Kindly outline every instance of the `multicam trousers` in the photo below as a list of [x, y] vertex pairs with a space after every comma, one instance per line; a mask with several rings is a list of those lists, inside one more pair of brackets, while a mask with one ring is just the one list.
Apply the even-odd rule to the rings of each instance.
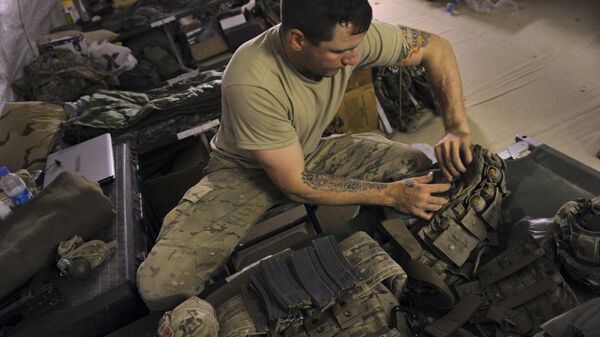
[[[217, 170], [208, 174], [185, 194], [179, 203], [165, 218], [156, 244], [146, 259], [140, 266], [137, 274], [138, 288], [143, 299], [151, 310], [169, 310], [190, 297], [199, 294], [204, 288], [204, 283], [223, 266], [235, 247], [266, 210], [277, 204], [288, 201], [283, 193], [278, 190], [263, 170], [234, 168]], [[317, 173], [371, 181], [391, 181], [427, 169], [431, 164], [431, 160], [421, 152], [406, 145], [390, 141], [381, 136], [373, 134], [333, 136], [322, 140], [316, 150], [306, 158], [306, 170]]]

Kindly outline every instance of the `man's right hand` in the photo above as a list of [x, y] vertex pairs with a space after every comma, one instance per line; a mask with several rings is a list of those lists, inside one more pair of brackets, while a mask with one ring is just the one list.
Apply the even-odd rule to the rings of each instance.
[[451, 184], [430, 184], [433, 180], [433, 172], [428, 175], [406, 179], [388, 184], [388, 192], [393, 200], [393, 207], [399, 211], [408, 214], [414, 215], [426, 220], [430, 220], [434, 212], [438, 210], [449, 200], [445, 197], [433, 195], [445, 192], [451, 188]]

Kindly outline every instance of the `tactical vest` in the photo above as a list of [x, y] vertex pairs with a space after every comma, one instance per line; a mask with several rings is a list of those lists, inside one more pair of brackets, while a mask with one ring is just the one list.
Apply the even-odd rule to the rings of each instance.
[[557, 251], [557, 254], [565, 270], [575, 279], [597, 290], [600, 290], [600, 195], [590, 200], [588, 199], [580, 199], [575, 201], [568, 202], [560, 208], [555, 217], [552, 232]]
[[[292, 286], [286, 288], [286, 296], [290, 297], [291, 309], [297, 305], [303, 308], [284, 320], [273, 320], [273, 312], [268, 307], [273, 305], [272, 298], [265, 298], [254, 284], [257, 275], [263, 275], [260, 264], [242, 274], [245, 279], [234, 285], [234, 289], [221, 289], [217, 291], [237, 294], [220, 304], [214, 303], [219, 323], [219, 337], [226, 337], [254, 335], [296, 337], [361, 336], [406, 336], [409, 331], [399, 331], [390, 325], [394, 322], [394, 326], [405, 326], [394, 321], [404, 319], [402, 315], [395, 317], [392, 309], [398, 306], [397, 299], [403, 291], [406, 283], [406, 275], [400, 266], [369, 236], [363, 232], [356, 232], [340, 243], [339, 250], [350, 266], [356, 277], [348, 288], [341, 293], [337, 293], [333, 298], [322, 300], [314, 300], [323, 294], [314, 294], [312, 290], [319, 291], [325, 288], [340, 288], [339, 280], [344, 278], [333, 277], [335, 280], [320, 285], [319, 289], [311, 289], [312, 285], [304, 283], [302, 276], [312, 275], [313, 279], [324, 278], [322, 274], [338, 268], [331, 265], [327, 271], [321, 270], [314, 273], [314, 265], [304, 266], [299, 274], [291, 257], [302, 250], [288, 253], [286, 261], [292, 272], [293, 281], [289, 279], [281, 282], [299, 283], [308, 294], [310, 304], [302, 303], [294, 304], [293, 295], [297, 290]], [[273, 289], [265, 280], [263, 284], [269, 293]], [[277, 255], [268, 259], [281, 258], [286, 255]], [[315, 286], [321, 281], [312, 280]], [[279, 271], [282, 276], [288, 273]], [[281, 300], [275, 297], [275, 302]]]
[[444, 316], [426, 325], [424, 331], [429, 335], [437, 337], [450, 336], [464, 326], [470, 326], [471, 330], [478, 330], [478, 335], [489, 336], [516, 333], [527, 336], [538, 330], [541, 323], [573, 307], [578, 301], [550, 260], [545, 257], [543, 249], [531, 238], [527, 238], [527, 242], [519, 242], [482, 266], [481, 259], [496, 239], [496, 228], [501, 223], [500, 214], [502, 201], [508, 195], [505, 179], [505, 164], [497, 155], [492, 154], [478, 146], [473, 146], [473, 160], [460, 181], [454, 183], [448, 203], [439, 210], [429, 222], [407, 226], [399, 219], [389, 219], [382, 222], [380, 228], [398, 254], [398, 260], [408, 276], [405, 298], [421, 309], [432, 308], [448, 311]]
[[420, 224], [407, 228], [398, 219], [383, 221], [382, 226], [383, 232], [407, 258], [401, 263], [411, 278], [420, 282], [411, 282], [415, 287], [408, 286], [410, 295], [418, 304], [446, 310], [452, 309], [456, 300], [451, 287], [474, 279], [481, 257], [486, 250], [489, 242], [496, 240], [496, 228], [500, 221], [501, 203], [508, 194], [504, 175], [505, 165], [501, 158], [476, 145], [473, 149], [473, 159], [462, 179], [454, 183], [448, 203], [435, 213], [433, 217], [428, 223]]

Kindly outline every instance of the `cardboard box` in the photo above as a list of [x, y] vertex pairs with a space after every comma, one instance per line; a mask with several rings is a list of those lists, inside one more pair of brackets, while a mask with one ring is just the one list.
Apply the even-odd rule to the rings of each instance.
[[212, 57], [223, 53], [228, 51], [229, 49], [225, 40], [221, 34], [216, 34], [211, 37], [199, 42], [194, 43], [190, 47], [192, 58], [196, 61], [202, 61]]
[[378, 113], [376, 105], [376, 99], [375, 92], [372, 81], [371, 68], [366, 68], [352, 75], [342, 102], [338, 110], [337, 114], [343, 123], [343, 131], [349, 133], [360, 133], [372, 131], [378, 129]]

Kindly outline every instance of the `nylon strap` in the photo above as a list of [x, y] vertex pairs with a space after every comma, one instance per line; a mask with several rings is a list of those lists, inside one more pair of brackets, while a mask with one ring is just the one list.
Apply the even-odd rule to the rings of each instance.
[[494, 283], [512, 274], [541, 257], [545, 254], [543, 249], [539, 247], [525, 256], [513, 254], [508, 256], [514, 257], [511, 260], [511, 265], [507, 267], [500, 267], [497, 263], [497, 259], [492, 260], [480, 269], [479, 276], [483, 287]]
[[435, 337], [445, 337], [450, 336], [461, 327], [475, 314], [482, 302], [482, 298], [471, 295], [464, 296], [451, 311], [443, 317], [437, 320], [425, 328], [425, 332]]
[[381, 226], [386, 234], [398, 248], [402, 249], [411, 259], [416, 260], [422, 255], [422, 248], [420, 244], [410, 231], [406, 227], [404, 223], [401, 219], [398, 218], [394, 219], [389, 219], [381, 222]]

